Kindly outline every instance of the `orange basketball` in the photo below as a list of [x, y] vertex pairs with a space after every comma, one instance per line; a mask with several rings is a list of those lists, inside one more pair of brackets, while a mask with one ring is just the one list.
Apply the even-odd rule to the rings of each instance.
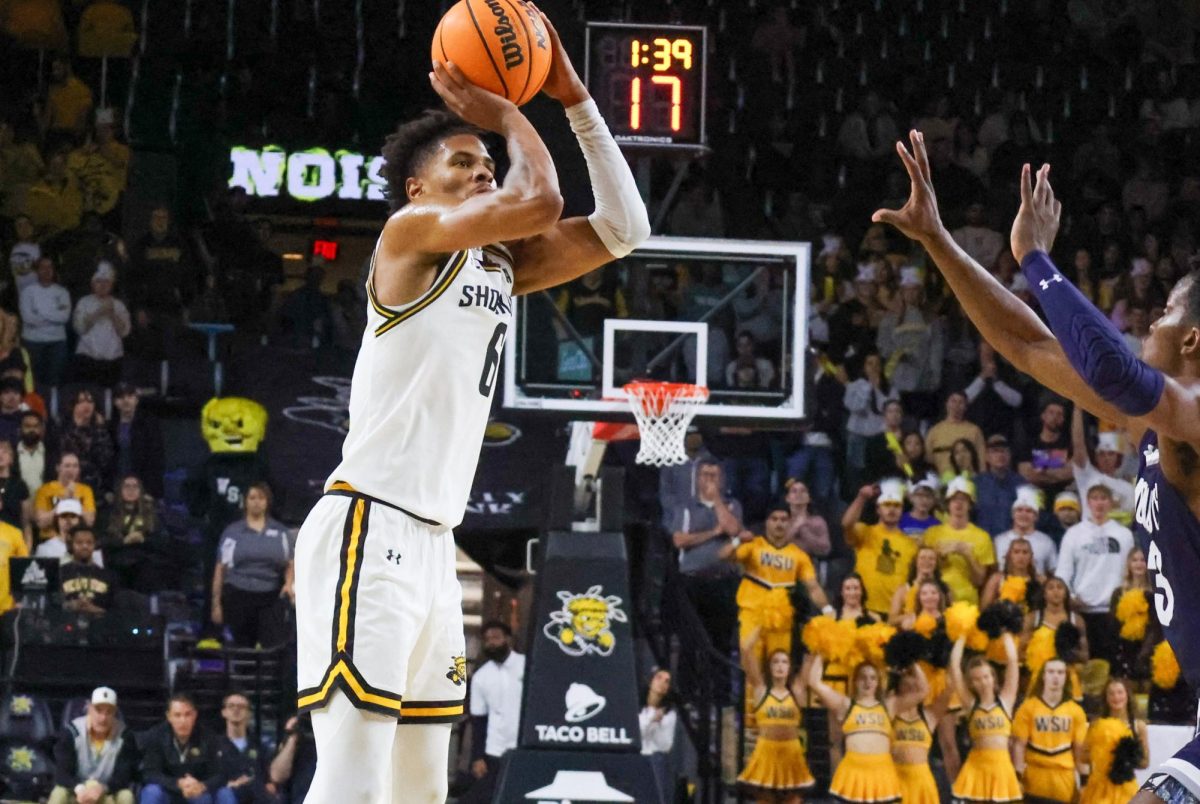
[[521, 105], [532, 99], [540, 90], [549, 72], [552, 56], [550, 37], [538, 13], [523, 0], [460, 0], [444, 14], [435, 31], [431, 51], [432, 59], [456, 64], [471, 82]]

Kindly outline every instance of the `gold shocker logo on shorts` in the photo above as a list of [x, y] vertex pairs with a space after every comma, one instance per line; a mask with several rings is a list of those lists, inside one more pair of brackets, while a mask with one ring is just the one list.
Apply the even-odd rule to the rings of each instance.
[[622, 602], [620, 597], [612, 595], [604, 596], [600, 585], [594, 585], [581, 595], [559, 590], [556, 595], [564, 602], [560, 610], [551, 613], [549, 622], [542, 628], [545, 636], [555, 642], [563, 652], [571, 656], [580, 656], [588, 654], [607, 656], [612, 654], [616, 641], [610, 625], [614, 622], [627, 623], [627, 614], [619, 608]]
[[465, 682], [467, 678], [467, 671], [466, 667], [465, 656], [459, 655], [452, 658], [450, 668], [445, 677], [452, 682], [455, 686], [462, 686]]

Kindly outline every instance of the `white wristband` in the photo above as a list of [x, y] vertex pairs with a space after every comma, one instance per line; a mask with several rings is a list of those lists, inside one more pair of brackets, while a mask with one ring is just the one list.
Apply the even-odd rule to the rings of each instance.
[[590, 98], [565, 110], [573, 132], [576, 136], [587, 165], [595, 202], [595, 210], [589, 217], [589, 221], [608, 251], [617, 259], [629, 254], [650, 236], [650, 223], [646, 209], [629, 166], [607, 127], [594, 101]]

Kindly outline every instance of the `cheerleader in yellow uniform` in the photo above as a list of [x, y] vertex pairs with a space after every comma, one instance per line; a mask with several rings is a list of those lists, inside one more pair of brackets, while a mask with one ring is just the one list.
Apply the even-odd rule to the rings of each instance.
[[[899, 626], [901, 630], [910, 630], [929, 638], [942, 622], [947, 603], [947, 593], [944, 585], [937, 578], [928, 578], [917, 582], [913, 590], [917, 608], [915, 614], [902, 616]], [[935, 726], [947, 776], [953, 779], [957, 774], [961, 763], [956, 738], [957, 713], [963, 708], [955, 695], [950, 690], [943, 705], [935, 710], [940, 713]], [[934, 711], [935, 703], [948, 689], [946, 669], [922, 660], [919, 664], [928, 682], [929, 692], [924, 703], [927, 710]], [[937, 553], [931, 548], [921, 548], [918, 557], [927, 552]]]
[[1080, 795], [1079, 804], [1126, 804], [1138, 791], [1137, 781], [1131, 777], [1114, 783], [1112, 770], [1114, 754], [1122, 738], [1134, 738], [1140, 746], [1140, 756], [1135, 768], [1142, 769], [1148, 767], [1149, 750], [1148, 735], [1145, 722], [1133, 716], [1134, 703], [1126, 681], [1110, 678], [1104, 689], [1104, 715], [1094, 721], [1087, 735], [1087, 751], [1091, 765], [1091, 773]]
[[962, 662], [966, 636], [960, 636], [952, 650], [949, 667], [952, 686], [968, 711], [968, 732], [972, 747], [952, 787], [954, 800], [965, 803], [986, 802], [994, 803], [1023, 801], [1022, 791], [1009, 752], [1009, 741], [1012, 731], [1011, 713], [1019, 690], [1019, 665], [1016, 646], [1010, 633], [1002, 636], [1007, 657], [1003, 685], [998, 684], [994, 669], [983, 656], [976, 656], [968, 664], [964, 681]]
[[[1081, 618], [1074, 612], [1069, 589], [1063, 579], [1049, 575], [1042, 586], [1043, 606], [1027, 614], [1021, 642], [1025, 663], [1031, 678], [1037, 678], [1042, 660], [1055, 653], [1055, 632], [1062, 623], [1067, 622], [1080, 630], [1080, 646], [1075, 661], [1084, 663], [1088, 658], [1088, 648], [1085, 628]], [[1069, 665], [1069, 673], [1075, 696], [1082, 696], [1082, 686], [1076, 665]]]
[[830, 794], [839, 802], [882, 804], [901, 802], [901, 788], [892, 755], [892, 719], [897, 711], [907, 711], [918, 705], [927, 694], [927, 685], [922, 674], [916, 687], [889, 699], [886, 705], [880, 700], [881, 684], [879, 670], [865, 661], [855, 667], [851, 680], [854, 697], [847, 697], [822, 681], [822, 660], [818, 657], [813, 660], [809, 673], [809, 685], [828, 710], [831, 718], [840, 720], [844, 743], [844, 752], [829, 787]]
[[756, 702], [754, 709], [757, 737], [755, 748], [738, 779], [739, 785], [760, 804], [797, 804], [802, 801], [801, 792], [813, 786], [815, 781], [809, 770], [799, 735], [801, 720], [800, 701], [804, 699], [804, 681], [801, 673], [792, 678], [790, 655], [777, 649], [768, 656], [769, 682], [764, 680], [760, 662], [757, 657], [757, 644], [760, 638], [760, 629], [755, 627], [741, 644], [741, 652], [747, 684]]
[[1056, 802], [1068, 804], [1074, 800], [1077, 787], [1077, 771], [1085, 766], [1085, 744], [1087, 729], [1087, 718], [1081, 706], [1073, 700], [1067, 664], [1058, 657], [1045, 661], [1030, 694], [1017, 710], [1013, 724], [1012, 762], [1022, 780], [1027, 802]]
[[[902, 804], [939, 804], [938, 788], [929, 763], [929, 754], [933, 739], [933, 730], [939, 719], [939, 714], [944, 712], [949, 692], [945, 691], [929, 709], [920, 703], [905, 710], [897, 710], [893, 720], [893, 757], [900, 784]], [[901, 675], [898, 686], [898, 695], [909, 697], [925, 684], [920, 664], [916, 664]]]

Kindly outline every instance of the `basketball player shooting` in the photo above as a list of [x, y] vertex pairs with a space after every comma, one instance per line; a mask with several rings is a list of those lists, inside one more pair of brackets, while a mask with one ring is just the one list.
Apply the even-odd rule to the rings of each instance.
[[[592, 216], [560, 220], [562, 203], [552, 158], [532, 125], [511, 101], [470, 84], [454, 64], [435, 62], [429, 80], [450, 111], [428, 112], [390, 135], [383, 151], [393, 210], [378, 241], [368, 281], [368, 322], [354, 369], [343, 458], [299, 533], [296, 559], [299, 707], [311, 711], [319, 762], [309, 799], [342, 804], [440, 804], [447, 796], [448, 749], [452, 722], [462, 715], [466, 680], [462, 613], [452, 528], [460, 523], [474, 476], [514, 297], [568, 281], [635, 250], [650, 234], [648, 217], [627, 164], [545, 15], [554, 59], [542, 91], [563, 105], [587, 163], [596, 205]], [[504, 137], [511, 167], [499, 187], [481, 129]]]
[[[1155, 610], [1189, 684], [1200, 690], [1200, 567], [1200, 477], [1197, 448], [1200, 444], [1200, 275], [1195, 270], [1180, 280], [1170, 292], [1163, 316], [1151, 326], [1140, 359], [1132, 353], [1113, 324], [1060, 273], [1048, 256], [1058, 230], [1061, 207], [1050, 186], [1048, 165], [1041, 166], [1033, 182], [1029, 164], [1022, 167], [1021, 204], [1011, 231], [1011, 249], [1048, 320], [1049, 329], [1032, 310], [955, 244], [940, 219], [922, 134], [910, 133], [911, 151], [899, 142], [896, 149], [911, 179], [911, 196], [901, 210], [878, 210], [872, 220], [890, 224], [925, 247], [980, 334], [1018, 369], [1101, 418], [1125, 428], [1140, 443], [1139, 470], [1135, 493], [1135, 521], [1155, 582]], [[1200, 736], [1157, 769], [1133, 801], [1142, 804], [1153, 802], [1200, 802]]]

